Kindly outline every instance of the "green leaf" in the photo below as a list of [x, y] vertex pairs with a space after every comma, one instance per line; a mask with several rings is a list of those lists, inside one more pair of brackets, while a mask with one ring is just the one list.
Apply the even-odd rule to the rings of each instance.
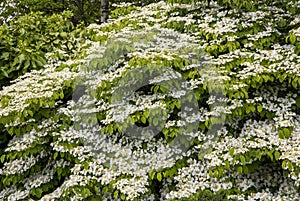
[[9, 57], [9, 52], [6, 52], [2, 53], [2, 55], [0, 59], [2, 59], [7, 60]]
[[61, 100], [62, 99], [64, 98], [64, 93], [60, 93], [59, 95]]
[[257, 111], [260, 112], [262, 112], [263, 107], [261, 107], [263, 106], [259, 104], [257, 107]]
[[239, 166], [237, 170], [238, 172], [238, 173], [242, 174], [243, 172], [243, 167], [241, 166]]
[[27, 112], [32, 118], [34, 114], [31, 110], [27, 110]]
[[246, 163], [245, 157], [242, 155], [240, 155], [240, 159], [243, 165], [247, 164]]
[[65, 155], [65, 153], [64, 152], [60, 152], [61, 157], [64, 157]]
[[62, 169], [61, 168], [57, 168], [57, 174], [60, 175], [62, 174]]
[[296, 99], [296, 103], [297, 107], [300, 107], [300, 97], [299, 95]]
[[42, 195], [42, 191], [43, 193], [42, 189], [38, 188], [35, 190], [36, 197], [37, 196], [39, 199]]
[[291, 133], [289, 129], [287, 128], [283, 128], [284, 137], [287, 139], [291, 136]]
[[282, 164], [282, 168], [285, 169], [286, 169], [286, 161], [283, 161]]
[[58, 152], [55, 152], [53, 156], [54, 159], [56, 159], [58, 155]]
[[19, 63], [22, 63], [25, 59], [25, 55], [24, 54], [20, 54], [19, 57]]
[[109, 190], [110, 189], [106, 186], [102, 188], [102, 191], [104, 194], [108, 192]]
[[25, 62], [24, 67], [24, 69], [28, 69], [28, 68], [30, 65], [30, 60], [28, 58]]
[[292, 82], [292, 86], [296, 89], [297, 89], [298, 81], [298, 79], [296, 77]]
[[293, 165], [289, 160], [288, 162], [288, 170], [291, 171], [293, 170]]
[[249, 114], [250, 112], [251, 111], [249, 106], [245, 106], [246, 110], [246, 113]]
[[59, 44], [60, 42], [61, 41], [57, 39], [52, 42], [55, 44]]
[[15, 57], [15, 58], [12, 64], [11, 63], [11, 67], [17, 66], [15, 65], [19, 63], [19, 57]]
[[162, 180], [162, 175], [159, 171], [159, 173], [157, 173], [157, 180], [160, 181]]
[[249, 171], [248, 167], [246, 166], [244, 166], [243, 169], [244, 174], [247, 174]]
[[279, 138], [284, 139], [285, 137], [284, 132], [282, 130], [278, 130], [278, 132]]
[[213, 175], [216, 179], [219, 175], [219, 172], [217, 170], [215, 171], [214, 171]]
[[141, 122], [144, 124], [146, 124], [147, 121], [145, 117], [143, 115], [141, 118]]
[[[43, 60], [37, 60], [35, 61], [38, 67], [41, 67], [45, 64], [41, 61]], [[40, 59], [40, 58], [39, 57], [39, 59]]]
[[270, 158], [272, 162], [273, 160], [273, 150], [271, 150], [267, 152], [267, 154]]
[[155, 172], [150, 172], [149, 175], [151, 180], [153, 180], [155, 175]]
[[5, 159], [5, 155], [2, 155], [0, 159], [1, 161], [1, 163], [3, 163]]
[[61, 31], [60, 36], [64, 38], [67, 37], [67, 33], [66, 32], [62, 32]]
[[94, 186], [94, 190], [96, 193], [97, 195], [99, 191], [99, 190], [97, 186]]
[[114, 193], [114, 195], [113, 195], [115, 199], [117, 199], [119, 194], [119, 191], [117, 189]]
[[276, 162], [278, 159], [279, 161], [280, 154], [277, 150], [274, 154]]
[[9, 77], [8, 73], [3, 69], [1, 67], [1, 71], [5, 77]]
[[291, 34], [289, 38], [290, 38], [290, 40], [291, 44], [295, 44], [297, 37], [296, 39], [296, 35], [292, 34]]

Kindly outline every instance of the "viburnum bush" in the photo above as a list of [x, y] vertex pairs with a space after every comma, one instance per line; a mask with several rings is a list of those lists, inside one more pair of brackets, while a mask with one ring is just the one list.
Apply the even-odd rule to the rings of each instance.
[[300, 138], [299, 97], [300, 47], [300, 2], [296, 1], [226, 1], [210, 2], [209, 8], [205, 2], [182, 4], [160, 2], [141, 7], [130, 4], [119, 4], [108, 22], [100, 25], [92, 24], [77, 35], [81, 48], [66, 52], [63, 60], [56, 54], [57, 50], [48, 52], [49, 58], [42, 69], [30, 71], [14, 80], [0, 91], [0, 129], [1, 133], [0, 166], [0, 199], [5, 200], [181, 200], [297, 200], [299, 196], [300, 173], [299, 152]]

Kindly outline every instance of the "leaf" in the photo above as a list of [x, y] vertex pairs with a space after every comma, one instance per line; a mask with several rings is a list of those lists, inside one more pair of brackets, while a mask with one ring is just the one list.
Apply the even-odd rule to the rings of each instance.
[[102, 189], [102, 191], [104, 194], [108, 192], [109, 190], [110, 189], [106, 186], [105, 185]]
[[35, 190], [36, 197], [37, 196], [39, 199], [42, 195], [42, 191], [43, 193], [42, 189], [38, 188]]
[[159, 171], [159, 173], [157, 173], [157, 180], [160, 181], [162, 180], [162, 175]]
[[44, 58], [42, 56], [38, 56], [35, 60], [36, 63], [38, 67], [40, 67], [44, 66], [46, 62]]
[[1, 71], [2, 73], [5, 77], [9, 77], [8, 73], [3, 69], [1, 67]]
[[16, 128], [18, 129], [15, 129], [15, 134], [18, 136], [20, 136], [21, 133], [20, 128]]
[[19, 57], [19, 63], [22, 63], [26, 58], [24, 54], [21, 54], [17, 57]]
[[291, 135], [291, 133], [289, 129], [287, 128], [283, 128], [284, 137], [288, 139]]
[[113, 195], [115, 199], [117, 199], [119, 194], [119, 191], [117, 189], [114, 193], [114, 195]]
[[19, 58], [17, 57], [16, 56], [12, 64], [11, 63], [11, 67], [17, 66], [15, 65], [19, 63]]
[[0, 159], [1, 161], [1, 163], [3, 163], [5, 159], [5, 155], [2, 155]]
[[62, 32], [61, 31], [60, 36], [64, 38], [67, 37], [67, 33], [66, 32]]
[[246, 163], [245, 157], [242, 155], [240, 155], [240, 159], [243, 165], [247, 164]]
[[27, 59], [25, 62], [24, 67], [24, 69], [28, 69], [28, 68], [30, 65], [30, 60]]
[[61, 168], [57, 168], [57, 174], [60, 175], [62, 174], [62, 169]]
[[33, 69], [36, 69], [37, 66], [35, 61], [31, 60], [31, 64]]
[[273, 150], [271, 150], [267, 152], [267, 154], [270, 158], [272, 162], [273, 160]]
[[243, 172], [243, 167], [241, 166], [239, 166], [237, 170], [238, 172], [238, 173], [242, 174]]
[[288, 170], [291, 171], [293, 170], [293, 165], [289, 160], [288, 162]]
[[34, 114], [31, 110], [27, 110], [27, 112], [32, 118]]
[[146, 124], [147, 121], [145, 117], [143, 116], [142, 115], [141, 122], [144, 124]]
[[297, 37], [296, 39], [296, 35], [293, 34], [289, 37], [291, 44], [295, 44]]
[[9, 52], [6, 52], [2, 53], [1, 59], [7, 60], [9, 57]]
[[55, 152], [53, 156], [54, 159], [56, 159], [58, 155], [58, 152]]
[[298, 79], [296, 77], [292, 82], [292, 86], [296, 89], [297, 89], [298, 81]]
[[280, 154], [277, 150], [274, 154], [276, 162], [278, 159], [279, 161]]
[[151, 180], [153, 180], [155, 175], [155, 172], [150, 172], [149, 175]]
[[259, 104], [257, 107], [257, 111], [260, 112], [262, 112], [263, 107], [261, 107], [263, 106]]
[[296, 103], [297, 107], [300, 107], [300, 97], [299, 95], [296, 99]]
[[69, 42], [68, 41], [67, 46], [69, 49], [70, 51], [73, 47], [73, 46], [71, 42]]
[[22, 28], [19, 30], [21, 35], [24, 35], [26, 31], [24, 30], [26, 29]]
[[60, 42], [61, 41], [57, 39], [52, 42], [55, 44], [59, 44]]
[[286, 161], [283, 161], [282, 164], [282, 168], [285, 169], [286, 169]]
[[244, 174], [247, 174], [249, 171], [248, 167], [246, 166], [243, 167]]
[[94, 189], [97, 195], [99, 192], [99, 190], [97, 186], [94, 186]]
[[278, 130], [278, 132], [279, 138], [284, 139], [285, 138], [284, 134], [282, 130]]
[[249, 106], [245, 106], [246, 108], [246, 113], [249, 114], [250, 112], [250, 107]]

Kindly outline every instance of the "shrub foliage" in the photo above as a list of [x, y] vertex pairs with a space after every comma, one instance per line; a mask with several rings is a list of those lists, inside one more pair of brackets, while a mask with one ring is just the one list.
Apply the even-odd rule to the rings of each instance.
[[[298, 156], [300, 122], [299, 113], [300, 102], [299, 89], [300, 38], [299, 1], [234, 1], [220, 0], [210, 2], [210, 8], [204, 0], [193, 4], [178, 4], [177, 0], [169, 3], [160, 2], [142, 6], [127, 4], [116, 5], [110, 22], [100, 25], [92, 24], [86, 28], [76, 30], [59, 15], [55, 15], [52, 20], [33, 13], [11, 24], [0, 27], [3, 32], [0, 48], [5, 49], [0, 61], [2, 74], [14, 80], [0, 91], [0, 130], [1, 134], [0, 181], [0, 198], [6, 200], [206, 200], [295, 200], [299, 197], [300, 167]], [[26, 45], [35, 44], [25, 56], [29, 58], [37, 52], [40, 58], [45, 58], [45, 53], [50, 55], [36, 68], [37, 60], [30, 60], [30, 66], [25, 65], [26, 60], [20, 62], [20, 55], [16, 48], [22, 44], [22, 33], [29, 37]], [[158, 129], [154, 136], [146, 128], [152, 125]], [[56, 21], [62, 24], [61, 29], [51, 27]], [[32, 22], [21, 26], [22, 19]], [[28, 27], [33, 33], [20, 30]], [[144, 80], [151, 80], [145, 84], [139, 84]], [[74, 43], [68, 45], [71, 37]], [[135, 84], [142, 86], [134, 89]]]
[[[6, 85], [10, 80], [15, 79], [26, 72], [33, 70], [38, 70], [45, 67], [47, 63], [48, 57], [47, 53], [52, 53], [61, 60], [71, 59], [76, 57], [75, 50], [79, 48], [80, 40], [78, 37], [80, 30], [75, 28], [69, 20], [73, 13], [68, 12], [64, 12], [61, 14], [54, 14], [50, 16], [46, 16], [42, 13], [38, 12], [39, 13], [32, 13], [21, 17], [7, 25], [0, 26], [0, 47], [1, 51], [0, 64], [0, 86]], [[63, 56], [68, 54], [68, 57]]]

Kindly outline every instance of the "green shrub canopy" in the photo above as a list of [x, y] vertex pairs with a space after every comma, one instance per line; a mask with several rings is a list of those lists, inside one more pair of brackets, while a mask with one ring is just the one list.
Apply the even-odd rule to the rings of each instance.
[[[0, 42], [0, 48], [5, 49], [0, 58], [0, 73], [12, 82], [0, 90], [0, 163], [0, 199], [7, 200], [205, 200], [297, 200], [299, 196], [299, 168], [300, 122], [299, 113], [300, 23], [299, 17], [300, 3], [296, 1], [226, 1], [210, 2], [210, 8], [203, 2], [184, 4], [158, 2], [142, 7], [121, 3], [111, 14], [110, 22], [99, 25], [92, 24], [86, 28], [82, 27], [58, 30], [53, 30], [56, 43], [50, 39], [48, 30], [55, 22], [33, 13], [25, 16], [14, 23], [0, 27], [1, 37], [7, 37]], [[29, 67], [24, 59], [21, 63], [19, 51], [15, 49], [23, 39], [16, 39], [19, 33], [10, 31], [22, 26], [18, 22], [26, 19], [37, 20], [32, 29], [46, 23], [46, 27], [34, 31], [46, 40], [36, 39], [27, 51], [29, 56], [34, 52], [44, 58], [43, 64], [35, 69], [31, 59]], [[62, 19], [58, 13], [55, 18]], [[44, 43], [49, 36], [49, 43]], [[71, 38], [71, 47], [68, 42]]]

